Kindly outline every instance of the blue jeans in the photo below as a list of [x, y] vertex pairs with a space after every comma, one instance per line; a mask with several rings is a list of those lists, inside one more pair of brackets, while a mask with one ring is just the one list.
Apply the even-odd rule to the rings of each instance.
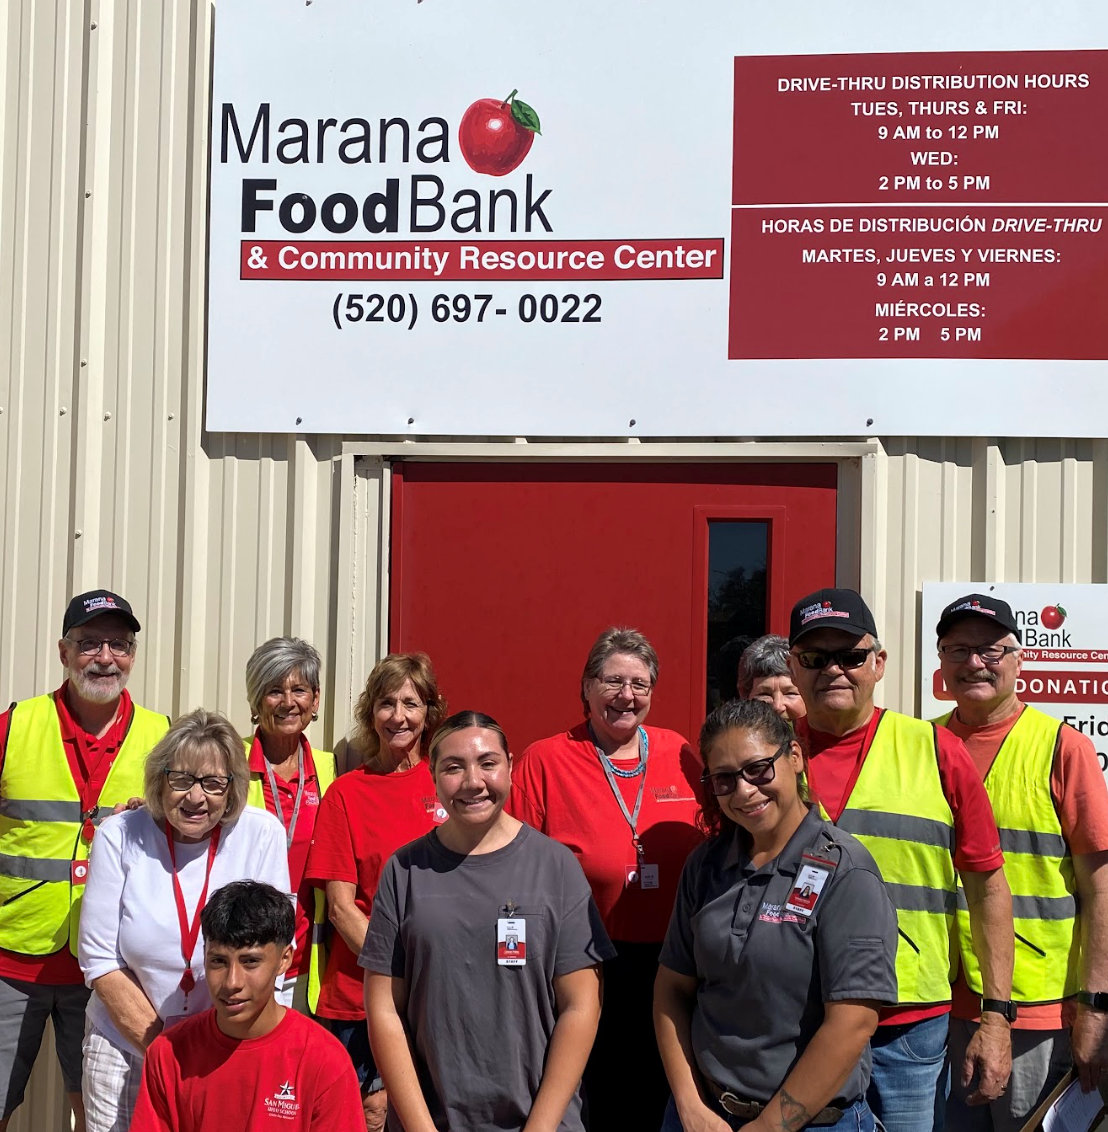
[[[835, 1124], [818, 1126], [820, 1132], [875, 1132], [876, 1126], [873, 1113], [863, 1098], [843, 1111], [843, 1116]], [[668, 1102], [660, 1132], [684, 1132], [678, 1115], [672, 1095]], [[740, 1129], [748, 1125], [748, 1121], [730, 1115], [718, 1109], [719, 1115], [730, 1124], [732, 1129]]]
[[384, 1086], [373, 1059], [368, 1036], [367, 1023], [365, 1019], [355, 1021], [321, 1018], [320, 1020], [342, 1044], [350, 1056], [358, 1078], [360, 1088], [363, 1095], [379, 1092]]
[[950, 1015], [945, 1014], [906, 1025], [879, 1026], [871, 1039], [872, 1073], [867, 1099], [875, 1114], [888, 1132], [944, 1132], [948, 1075], [945, 1071], [945, 1057]]

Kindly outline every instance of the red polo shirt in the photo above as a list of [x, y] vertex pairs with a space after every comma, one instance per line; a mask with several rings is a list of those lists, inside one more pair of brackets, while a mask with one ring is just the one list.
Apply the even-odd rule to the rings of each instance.
[[[312, 841], [321, 798], [312, 752], [306, 737], [302, 737], [304, 787], [296, 823], [292, 829], [293, 839], [288, 851], [288, 862], [291, 886], [296, 895], [295, 955], [287, 977], [292, 978], [309, 969], [310, 935], [314, 911], [315, 887], [303, 878]], [[250, 772], [260, 776], [266, 809], [280, 818], [289, 833], [298, 788], [301, 780], [299, 771], [286, 781], [275, 773], [280, 808], [275, 807], [264, 754], [256, 731], [248, 760]]]
[[[74, 783], [83, 800], [98, 798], [127, 732], [133, 715], [133, 703], [127, 690], [122, 692], [115, 720], [101, 739], [89, 734], [76, 724], [66, 704], [65, 695], [68, 685], [67, 680], [54, 694], [62, 741]], [[28, 956], [0, 948], [0, 977], [45, 985], [76, 985], [84, 982], [77, 960], [67, 945], [55, 953], [45, 956]], [[6, 746], [11, 714], [10, 710], [0, 715], [0, 774], [7, 754]]]

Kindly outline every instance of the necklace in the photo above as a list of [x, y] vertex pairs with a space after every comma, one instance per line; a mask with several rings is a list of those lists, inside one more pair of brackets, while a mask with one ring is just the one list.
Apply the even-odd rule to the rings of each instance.
[[625, 769], [618, 767], [602, 749], [596, 741], [595, 735], [590, 725], [590, 732], [596, 750], [606, 768], [614, 775], [619, 778], [630, 779], [638, 777], [646, 771], [649, 746], [649, 742], [643, 729], [639, 728], [639, 761], [633, 768]]

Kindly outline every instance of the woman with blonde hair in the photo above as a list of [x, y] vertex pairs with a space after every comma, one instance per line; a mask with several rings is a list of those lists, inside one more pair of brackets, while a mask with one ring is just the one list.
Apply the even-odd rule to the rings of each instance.
[[145, 1049], [164, 1028], [207, 1009], [212, 1001], [205, 981], [200, 916], [208, 896], [229, 882], [250, 878], [290, 891], [284, 829], [278, 820], [264, 811], [247, 806], [248, 772], [242, 741], [228, 721], [218, 713], [198, 709], [179, 718], [149, 754], [145, 764], [144, 806], [105, 819], [93, 840], [78, 940], [79, 962], [92, 993], [88, 1007], [85, 1039], [83, 1092], [88, 1132], [124, 1132], [129, 1127], [141, 1080]]
[[359, 1076], [368, 1132], [383, 1129], [388, 1102], [369, 1047], [358, 956], [364, 942], [377, 885], [384, 863], [396, 850], [446, 819], [436, 798], [426, 756], [432, 734], [447, 713], [429, 657], [422, 653], [388, 655], [374, 667], [354, 711], [353, 747], [364, 755], [363, 765], [338, 777], [320, 804], [305, 877], [326, 892], [329, 919], [335, 929], [316, 1012], [348, 1050]]

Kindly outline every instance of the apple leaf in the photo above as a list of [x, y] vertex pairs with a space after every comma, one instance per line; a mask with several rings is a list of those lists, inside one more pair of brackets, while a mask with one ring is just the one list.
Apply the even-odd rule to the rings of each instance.
[[525, 128], [541, 135], [540, 120], [534, 109], [527, 104], [517, 99], [513, 99], [511, 106], [512, 117], [519, 124]]
[[1062, 615], [1064, 619], [1068, 614], [1066, 610], [1061, 605], [1057, 605], [1056, 608]]

